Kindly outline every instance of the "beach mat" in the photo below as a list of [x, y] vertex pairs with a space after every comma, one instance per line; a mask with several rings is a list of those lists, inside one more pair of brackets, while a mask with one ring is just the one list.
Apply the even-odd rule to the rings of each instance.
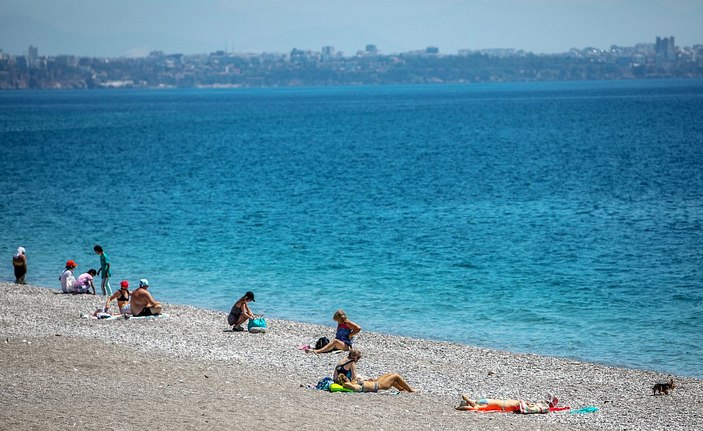
[[126, 319], [121, 315], [99, 316], [94, 316], [91, 314], [82, 314], [80, 318], [87, 318], [97, 320], [115, 320], [119, 319], [126, 320], [131, 320], [154, 319], [164, 319], [169, 317], [168, 313], [163, 313], [159, 315], [149, 316], [138, 316], [140, 317], [133, 316], [128, 319]]

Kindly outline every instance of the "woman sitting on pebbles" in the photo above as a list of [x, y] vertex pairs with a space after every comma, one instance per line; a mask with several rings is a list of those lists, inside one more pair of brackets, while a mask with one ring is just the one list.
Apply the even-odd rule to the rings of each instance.
[[120, 284], [120, 289], [108, 298], [104, 308], [104, 312], [108, 312], [109, 307], [112, 301], [117, 300], [118, 310], [122, 315], [126, 315], [131, 313], [130, 300], [130, 291], [128, 290], [129, 284], [127, 280], [122, 280]]
[[312, 352], [317, 354], [331, 351], [335, 349], [342, 350], [351, 350], [353, 342], [352, 338], [361, 331], [361, 327], [348, 319], [344, 311], [341, 309], [334, 312], [333, 319], [338, 323], [336, 332], [335, 339], [319, 349], [304, 348], [306, 353]]
[[358, 392], [377, 392], [380, 390], [387, 390], [393, 387], [399, 391], [414, 392], [407, 382], [397, 373], [387, 373], [375, 379], [366, 380], [358, 379], [356, 375], [356, 364], [361, 358], [361, 354], [359, 350], [351, 349], [347, 357], [340, 360], [335, 369], [333, 376], [333, 380], [345, 388]]

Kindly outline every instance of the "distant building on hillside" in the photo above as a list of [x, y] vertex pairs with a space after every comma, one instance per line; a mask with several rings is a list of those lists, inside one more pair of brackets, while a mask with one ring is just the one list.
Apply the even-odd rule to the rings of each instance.
[[334, 47], [330, 46], [323, 46], [321, 50], [321, 61], [329, 61], [331, 60], [333, 56], [335, 51]]
[[38, 55], [38, 48], [31, 45], [30, 45], [28, 49], [27, 62], [27, 66], [30, 67], [34, 67], [37, 65], [39, 56]]
[[657, 36], [656, 39], [655, 51], [657, 56], [659, 60], [668, 61], [673, 61], [676, 59], [675, 42], [675, 38], [672, 36], [668, 37], [661, 37]]

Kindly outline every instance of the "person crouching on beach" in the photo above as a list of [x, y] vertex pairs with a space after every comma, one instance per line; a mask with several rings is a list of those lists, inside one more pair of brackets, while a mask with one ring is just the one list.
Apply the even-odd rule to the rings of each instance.
[[96, 293], [95, 288], [93, 283], [93, 279], [97, 273], [95, 269], [90, 269], [85, 273], [79, 275], [74, 284], [73, 292], [78, 293], [90, 293], [91, 288], [94, 296]]
[[15, 284], [25, 284], [25, 276], [27, 272], [27, 260], [25, 247], [18, 247], [15, 255], [13, 255], [13, 264], [14, 274], [16, 279]]
[[305, 349], [306, 353], [312, 352], [317, 354], [331, 351], [335, 349], [342, 350], [351, 350], [353, 343], [353, 337], [357, 335], [361, 330], [361, 327], [348, 319], [345, 313], [341, 308], [333, 314], [333, 319], [338, 323], [334, 340], [319, 349]]
[[363, 380], [357, 378], [356, 371], [356, 364], [362, 357], [360, 350], [350, 349], [347, 357], [340, 360], [335, 368], [333, 376], [333, 380], [345, 388], [358, 392], [377, 392], [380, 390], [387, 390], [391, 388], [397, 389], [398, 391], [415, 392], [404, 379], [403, 377], [396, 373], [387, 373], [375, 379]]
[[139, 286], [130, 296], [130, 306], [133, 317], [142, 317], [160, 315], [162, 311], [162, 306], [160, 302], [155, 301], [151, 294], [147, 290], [149, 286], [149, 283], [147, 279], [140, 279]]
[[244, 331], [243, 327], [241, 326], [246, 320], [255, 318], [248, 305], [249, 302], [255, 302], [254, 293], [250, 291], [247, 291], [244, 296], [238, 299], [232, 307], [227, 319], [230, 326], [232, 326], [232, 331]]
[[59, 278], [60, 282], [61, 289], [63, 293], [73, 293], [74, 291], [75, 278], [73, 272], [73, 271], [77, 266], [76, 262], [72, 260], [68, 260], [66, 263], [65, 269]]
[[105, 305], [104, 310], [107, 314], [111, 301], [116, 300], [120, 314], [125, 315], [131, 314], [130, 297], [129, 284], [127, 280], [122, 280], [120, 284], [120, 290], [119, 290], [109, 297]]

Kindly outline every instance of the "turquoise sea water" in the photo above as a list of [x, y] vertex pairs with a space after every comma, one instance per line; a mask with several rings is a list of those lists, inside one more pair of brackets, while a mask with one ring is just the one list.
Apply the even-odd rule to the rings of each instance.
[[113, 288], [123, 279], [149, 278], [156, 299], [226, 311], [248, 289], [257, 293], [253, 310], [274, 317], [332, 325], [331, 314], [340, 307], [365, 329], [703, 377], [703, 81], [630, 81], [622, 82], [501, 84], [490, 85], [246, 90], [90, 91], [0, 92], [0, 250], [7, 263], [0, 266], [0, 280], [12, 281], [11, 255], [19, 244], [27, 248], [30, 269], [27, 282], [55, 288], [65, 260], [76, 259], [80, 272], [99, 265], [91, 246], [101, 243], [113, 262]]

